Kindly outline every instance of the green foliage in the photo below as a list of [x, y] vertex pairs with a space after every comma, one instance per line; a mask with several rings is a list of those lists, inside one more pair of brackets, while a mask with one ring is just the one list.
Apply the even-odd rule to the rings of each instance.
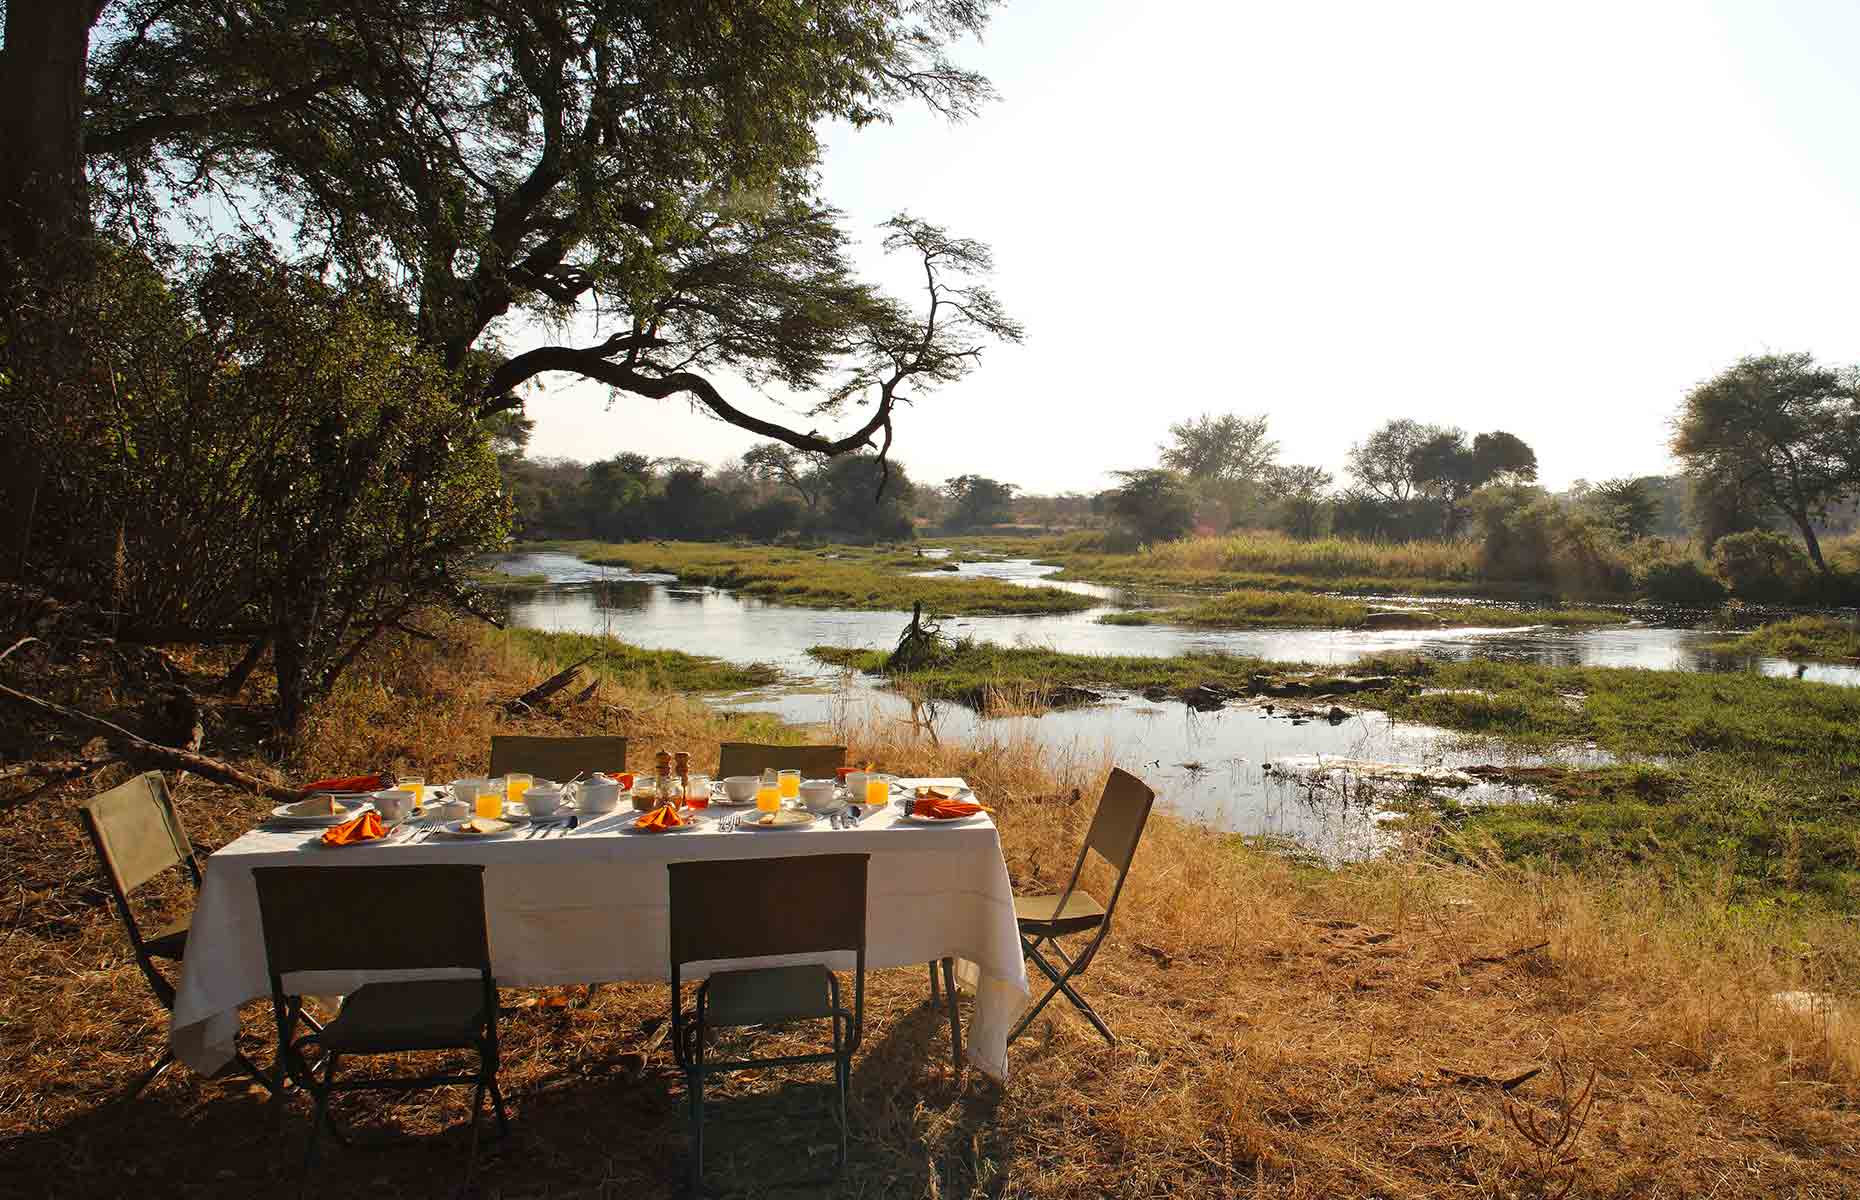
[[1013, 520], [1012, 503], [1015, 486], [977, 475], [963, 475], [945, 481], [943, 492], [952, 505], [944, 521], [947, 528], [963, 530], [1008, 523]]
[[1773, 531], [1753, 530], [1720, 538], [1713, 552], [1713, 569], [1732, 594], [1740, 599], [1758, 602], [1784, 602], [1798, 596], [1808, 583], [1810, 569], [1806, 557], [1793, 540]]
[[1632, 542], [1650, 535], [1658, 523], [1661, 513], [1660, 499], [1653, 493], [1650, 480], [1635, 478], [1618, 478], [1595, 485], [1586, 499], [1604, 525], [1622, 542]]
[[1490, 574], [1503, 577], [1540, 579], [1565, 591], [1587, 594], [1621, 593], [1629, 585], [1628, 569], [1607, 531], [1580, 513], [1571, 511], [1537, 488], [1518, 485], [1495, 485], [1477, 492], [1470, 504], [1481, 539], [1482, 568]]
[[1680, 604], [1714, 604], [1722, 601], [1727, 594], [1724, 584], [1701, 563], [1690, 555], [1676, 556], [1660, 556], [1639, 558], [1630, 569], [1635, 593], [1657, 602]]
[[108, 597], [128, 628], [161, 628], [177, 640], [244, 637], [270, 640], [279, 686], [278, 724], [288, 730], [368, 642], [423, 604], [463, 602], [463, 567], [474, 556], [500, 545], [509, 525], [490, 434], [459, 400], [458, 380], [408, 339], [391, 300], [364, 281], [342, 290], [252, 244], [193, 263], [171, 286], [153, 264], [131, 252], [104, 249], [92, 272], [25, 318], [86, 331], [81, 360], [37, 360], [9, 337], [7, 390], [61, 386], [64, 421], [43, 428], [14, 425], [22, 408], [7, 407], [8, 433], [60, 465], [41, 491], [31, 531], [30, 559], [40, 576], [66, 593]]
[[1178, 472], [1164, 469], [1141, 469], [1115, 472], [1123, 483], [1107, 495], [1107, 512], [1139, 541], [1153, 544], [1180, 538], [1193, 526], [1194, 501], [1184, 479]]
[[[1854, 372], [1820, 366], [1806, 353], [1746, 357], [1687, 395], [1676, 423], [1671, 449], [1726, 516], [1741, 517], [1754, 509], [1778, 511], [1797, 527], [1814, 568], [1827, 570], [1812, 524], [1826, 518], [1829, 506], [1860, 491], [1860, 379]], [[1715, 528], [1705, 540], [1715, 541]]]
[[1286, 466], [1275, 468], [1271, 478], [1271, 489], [1277, 497], [1276, 525], [1294, 538], [1305, 540], [1317, 539], [1327, 533], [1331, 522], [1331, 507], [1326, 495], [1332, 483], [1332, 475], [1318, 466]]

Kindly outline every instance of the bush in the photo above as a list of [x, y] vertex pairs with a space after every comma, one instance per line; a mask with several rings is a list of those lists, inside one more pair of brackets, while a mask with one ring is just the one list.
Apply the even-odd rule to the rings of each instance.
[[1726, 597], [1726, 587], [1701, 562], [1688, 556], [1681, 558], [1654, 558], [1635, 564], [1632, 573], [1635, 592], [1653, 601], [1678, 604], [1717, 604]]
[[1624, 593], [1631, 582], [1627, 565], [1611, 533], [1593, 518], [1567, 508], [1536, 487], [1517, 485], [1495, 485], [1479, 490], [1470, 499], [1470, 506], [1481, 541], [1482, 570], [1495, 577], [1538, 580], [1562, 590], [1591, 593]]
[[1808, 587], [1812, 570], [1805, 554], [1792, 538], [1770, 530], [1751, 530], [1719, 538], [1713, 550], [1713, 571], [1737, 598], [1748, 601], [1776, 603], [1798, 598]]

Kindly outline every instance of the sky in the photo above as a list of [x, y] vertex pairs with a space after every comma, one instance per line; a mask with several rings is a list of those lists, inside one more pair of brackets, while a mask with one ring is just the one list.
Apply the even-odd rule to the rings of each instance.
[[[1854, 283], [1860, 248], [1860, 6], [1836, 0], [1627, 0], [1549, 5], [1366, 0], [1099, 3], [1094, 0], [1019, 0], [957, 57], [990, 76], [1001, 98], [962, 126], [913, 110], [885, 127], [825, 130], [824, 196], [846, 212], [869, 274], [909, 298], [916, 268], [879, 253], [877, 223], [903, 209], [994, 247], [996, 292], [1028, 330], [1024, 344], [991, 350], [972, 374], [899, 413], [894, 454], [920, 483], [976, 472], [1040, 493], [1101, 490], [1117, 469], [1154, 465], [1169, 425], [1203, 412], [1267, 413], [1284, 460], [1342, 471], [1350, 445], [1393, 416], [1519, 435], [1536, 448], [1545, 485], [1668, 471], [1667, 424], [1687, 390], [1747, 354], [1804, 349], [1829, 362], [1860, 362]], [[676, 401], [607, 400], [604, 389], [556, 377], [528, 406], [537, 423], [530, 453], [593, 460], [626, 450], [723, 462], [757, 441]], [[797, 416], [737, 384], [730, 394], [763, 416]]]

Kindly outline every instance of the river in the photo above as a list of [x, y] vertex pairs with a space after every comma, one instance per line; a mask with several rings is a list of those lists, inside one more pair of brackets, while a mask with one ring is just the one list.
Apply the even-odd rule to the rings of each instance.
[[[682, 586], [670, 577], [599, 567], [558, 552], [502, 555], [493, 566], [509, 574], [546, 576], [549, 586], [512, 592], [507, 606], [512, 624], [546, 630], [607, 634], [636, 645], [773, 665], [785, 673], [786, 683], [716, 701], [728, 706], [773, 712], [794, 723], [838, 726], [861, 721], [912, 721], [942, 737], [971, 740], [1023, 735], [1037, 738], [1049, 754], [1117, 763], [1150, 780], [1171, 812], [1224, 830], [1291, 842], [1331, 859], [1363, 857], [1389, 845], [1383, 814], [1371, 800], [1303, 784], [1263, 769], [1266, 762], [1314, 754], [1443, 768], [1495, 760], [1518, 765], [1547, 761], [1366, 712], [1340, 722], [1294, 722], [1242, 705], [1199, 714], [1181, 704], [1118, 694], [1097, 705], [1035, 717], [985, 718], [955, 704], [914, 711], [905, 700], [806, 655], [815, 644], [888, 649], [895, 642], [908, 614], [788, 607], [713, 588]], [[1169, 656], [1195, 650], [1339, 667], [1373, 654], [1412, 652], [1440, 659], [1487, 658], [1538, 663], [1697, 671], [1743, 671], [1860, 687], [1860, 668], [1733, 655], [1710, 650], [1720, 632], [1640, 623], [1596, 629], [1520, 628], [1377, 631], [1331, 630], [1207, 630], [1164, 625], [1104, 626], [1095, 619], [1111, 608], [1159, 598], [1131, 596], [1101, 585], [1041, 580], [1056, 568], [1023, 559], [960, 563], [958, 574], [1064, 587], [1105, 601], [1105, 606], [1061, 615], [949, 618], [944, 632], [1009, 645], [1032, 645], [1073, 653]], [[1531, 802], [1521, 790], [1481, 785], [1460, 795], [1464, 802]], [[1599, 751], [1576, 746], [1548, 760], [1584, 764], [1607, 761]]]

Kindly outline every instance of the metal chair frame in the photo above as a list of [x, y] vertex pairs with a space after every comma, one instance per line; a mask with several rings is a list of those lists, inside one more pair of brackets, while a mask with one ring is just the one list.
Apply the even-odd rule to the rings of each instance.
[[[852, 1056], [862, 1041], [866, 934], [867, 853], [667, 864], [671, 882], [670, 989], [672, 1024], [670, 1033], [675, 1059], [686, 1075], [691, 1135], [689, 1178], [692, 1191], [701, 1195], [703, 1162], [703, 1088], [706, 1077], [738, 1070], [826, 1063], [834, 1064], [835, 1116], [840, 1130], [836, 1169], [844, 1168], [849, 1152], [847, 1101]], [[682, 1005], [683, 966], [690, 962], [747, 957], [823, 953], [851, 951], [855, 954], [853, 1008], [844, 1008], [838, 975], [828, 970], [832, 1048], [829, 1052], [707, 1062], [709, 977], [699, 984], [693, 1015], [687, 1016]], [[844, 871], [843, 896], [826, 898], [835, 916], [857, 919], [857, 938], [833, 937], [812, 915], [793, 911], [782, 914], [800, 925], [785, 938], [774, 932], [760, 942], [711, 942], [704, 930], [694, 936], [687, 927], [691, 914], [687, 906], [717, 897], [732, 920], [758, 907], [744, 902], [745, 891], [768, 896], [805, 897], [808, 872]], [[744, 888], [741, 884], [761, 874], [760, 887]], [[801, 881], [796, 887], [784, 875]]]
[[[412, 1092], [440, 1086], [474, 1084], [468, 1174], [475, 1169], [479, 1137], [479, 1113], [487, 1092], [491, 1099], [499, 1138], [508, 1134], [508, 1120], [496, 1076], [499, 1064], [497, 987], [491, 971], [482, 882], [483, 866], [474, 864], [425, 864], [396, 866], [255, 868], [282, 1069], [314, 1098], [310, 1133], [305, 1153], [303, 1185], [317, 1160], [320, 1133], [326, 1129], [341, 1145], [352, 1145], [330, 1113], [330, 1099], [338, 1091]], [[460, 1045], [426, 1046], [414, 1050], [474, 1050], [479, 1066], [474, 1073], [440, 1072], [414, 1077], [336, 1078], [341, 1053], [323, 1048], [320, 1080], [305, 1051], [326, 1036], [326, 1030], [305, 1012], [301, 998], [285, 993], [283, 976], [303, 971], [354, 969], [440, 969], [459, 967], [479, 969], [484, 1022], [477, 1036]], [[383, 926], [362, 911], [382, 907], [404, 912], [403, 904], [426, 903], [427, 888], [452, 893], [437, 909], [457, 920], [450, 953], [443, 937], [432, 942], [432, 952], [406, 957], [390, 939], [379, 938]], [[332, 952], [331, 945], [286, 946], [280, 962], [278, 921], [309, 911], [355, 948]], [[295, 1032], [300, 1019], [311, 1028], [301, 1036]], [[356, 1053], [370, 1055], [400, 1051], [381, 1049]]]
[[[1113, 916], [1154, 802], [1154, 791], [1135, 776], [1116, 767], [1111, 774], [1072, 872], [1050, 919], [1025, 918], [1019, 936], [1025, 953], [1052, 984], [1009, 1033], [1008, 1042], [1018, 1038], [1053, 998], [1063, 993], [1114, 1048], [1118, 1040], [1093, 1007], [1074, 988], [1071, 981], [1086, 971], [1110, 931]], [[1116, 879], [1102, 915], [1097, 918], [1090, 941], [1073, 958], [1058, 940], [1073, 933], [1030, 933], [1025, 925], [1057, 921], [1078, 885], [1089, 854], [1095, 850], [1116, 871]], [[1042, 954], [1043, 946], [1058, 957], [1064, 968], [1057, 967]]]
[[[201, 867], [159, 772], [146, 772], [81, 804], [79, 817], [102, 868], [102, 873], [126, 932], [134, 956], [156, 999], [166, 1011], [173, 1012], [177, 987], [159, 969], [128, 898], [136, 890], [171, 867], [180, 865], [196, 898], [204, 882]], [[153, 809], [168, 838], [172, 857], [150, 870], [154, 863], [144, 862], [142, 876], [125, 884], [121, 861], [107, 828], [116, 805], [146, 802]], [[235, 1067], [275, 1095], [283, 1085], [283, 1072], [265, 1073], [241, 1051], [234, 1050]], [[124, 1101], [132, 1101], [175, 1063], [171, 1046], [165, 1046], [161, 1058], [124, 1093]]]

